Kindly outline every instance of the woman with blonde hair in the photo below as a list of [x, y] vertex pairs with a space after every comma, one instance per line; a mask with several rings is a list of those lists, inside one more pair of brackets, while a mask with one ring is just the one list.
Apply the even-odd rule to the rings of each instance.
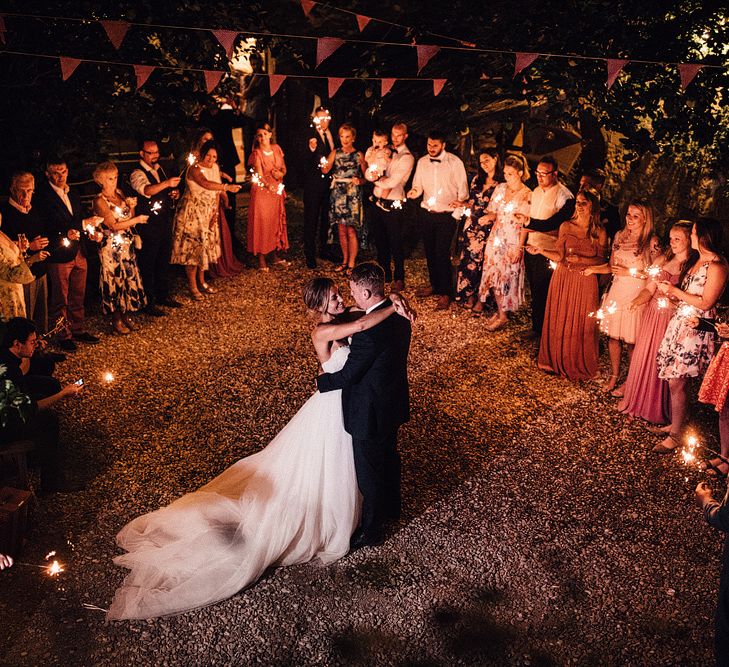
[[101, 191], [93, 203], [93, 213], [103, 218], [102, 232], [96, 236], [100, 243], [99, 249], [100, 263], [100, 284], [103, 313], [111, 316], [113, 334], [126, 335], [136, 328], [128, 314], [140, 310], [148, 304], [136, 260], [136, 248], [141, 242], [139, 236], [134, 234], [133, 228], [138, 224], [147, 223], [148, 215], [135, 215], [136, 197], [125, 197], [118, 187], [118, 170], [114, 162], [103, 162], [97, 166], [93, 173], [93, 179], [101, 187]]
[[585, 269], [585, 273], [612, 274], [612, 282], [603, 299], [603, 316], [599, 329], [609, 337], [608, 347], [610, 362], [610, 373], [603, 386], [603, 391], [610, 391], [614, 397], [623, 397], [623, 387], [615, 389], [619, 378], [623, 344], [627, 351], [629, 365], [641, 319], [644, 305], [630, 306], [644, 287], [647, 276], [646, 271], [661, 254], [661, 249], [654, 231], [654, 212], [650, 202], [640, 199], [629, 201], [626, 211], [624, 227], [614, 237], [609, 263]]
[[496, 186], [489, 202], [482, 224], [492, 221], [493, 225], [484, 250], [484, 260], [479, 292], [480, 301], [485, 302], [490, 293], [493, 294], [498, 310], [487, 323], [487, 330], [494, 331], [504, 326], [508, 320], [508, 313], [518, 310], [524, 300], [524, 263], [523, 252], [527, 231], [524, 225], [529, 219], [531, 190], [523, 183], [529, 170], [523, 157], [511, 154], [504, 162], [503, 174], [505, 181]]

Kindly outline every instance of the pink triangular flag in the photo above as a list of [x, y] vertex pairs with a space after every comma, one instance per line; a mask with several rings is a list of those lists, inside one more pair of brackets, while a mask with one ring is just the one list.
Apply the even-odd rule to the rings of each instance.
[[269, 85], [270, 95], [273, 96], [277, 93], [281, 85], [287, 77], [286, 75], [269, 74]]
[[204, 73], [205, 80], [207, 93], [211, 93], [216, 87], [220, 81], [224, 73], [225, 72], [219, 71], [209, 70], [205, 70]]
[[679, 64], [678, 67], [680, 75], [682, 90], [685, 90], [698, 73], [702, 68], [702, 65], [696, 64]]
[[395, 78], [382, 78], [381, 81], [381, 96], [383, 97], [390, 92], [390, 91], [397, 79]]
[[438, 96], [442, 90], [447, 80], [448, 79], [433, 79], [433, 90], [434, 96]]
[[220, 29], [211, 31], [223, 47], [228, 57], [231, 58], [234, 43], [239, 33], [231, 30]]
[[128, 22], [113, 20], [101, 20], [100, 22], [113, 46], [118, 50], [130, 26]]
[[82, 61], [79, 59], [61, 56], [60, 59], [60, 63], [62, 76], [62, 80], [65, 81], [70, 77], [78, 66]]
[[362, 32], [371, 20], [371, 18], [366, 16], [358, 15], [356, 15], [356, 18], [360, 32]]
[[0, 43], [5, 44], [6, 44], [5, 34], [6, 32], [6, 28], [4, 18], [4, 16], [0, 15]]
[[142, 65], [134, 64], [134, 69], [136, 77], [136, 89], [138, 90], [144, 85], [155, 68], [154, 66]]
[[515, 63], [514, 74], [513, 76], [515, 77], [538, 58], [538, 54], [525, 52], [516, 52], [515, 57], [516, 55]]
[[313, 8], [317, 3], [311, 0], [301, 0], [301, 6], [304, 13], [307, 18]]
[[622, 70], [629, 61], [624, 59], [606, 59], [607, 69], [607, 88], [610, 89]]
[[317, 39], [317, 44], [316, 65], [317, 67], [327, 58], [342, 45], [345, 43], [343, 39], [326, 37]]
[[440, 50], [440, 46], [428, 45], [416, 45], [418, 65], [418, 74], [419, 74], [428, 61]]
[[340, 77], [328, 77], [328, 95], [330, 99], [333, 97], [341, 86], [345, 79]]

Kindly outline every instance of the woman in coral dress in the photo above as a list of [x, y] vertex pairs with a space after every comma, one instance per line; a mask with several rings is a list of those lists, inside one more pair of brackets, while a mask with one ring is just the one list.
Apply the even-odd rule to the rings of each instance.
[[628, 308], [644, 308], [641, 326], [639, 330], [624, 389], [624, 397], [618, 407], [619, 411], [634, 417], [639, 417], [655, 424], [665, 424], [671, 420], [669, 385], [667, 381], [659, 378], [656, 357], [658, 350], [676, 306], [675, 302], [657, 292], [657, 281], [667, 281], [674, 285], [680, 284], [693, 259], [691, 247], [691, 223], [679, 222], [672, 226], [669, 233], [670, 248], [664, 256], [657, 259], [655, 268], [645, 287]]
[[518, 310], [524, 300], [524, 264], [523, 253], [524, 243], [527, 233], [523, 223], [528, 222], [530, 211], [531, 191], [523, 182], [525, 167], [524, 159], [517, 156], [510, 156], [505, 160], [504, 171], [505, 182], [496, 186], [486, 211], [493, 220], [493, 226], [484, 250], [484, 261], [479, 293], [480, 301], [485, 302], [490, 294], [494, 296], [497, 306], [497, 312], [487, 323], [486, 328], [491, 331], [501, 328], [508, 322], [508, 313]]
[[266, 123], [257, 129], [255, 137], [255, 146], [249, 159], [252, 175], [251, 196], [248, 213], [247, 250], [257, 256], [260, 270], [269, 271], [265, 256], [272, 255], [273, 263], [288, 267], [288, 262], [276, 256], [279, 251], [285, 251], [289, 248], [285, 207], [285, 193], [283, 181], [286, 171], [283, 152], [277, 144], [271, 143], [272, 128]]
[[556, 263], [548, 294], [538, 359], [538, 364], [541, 369], [564, 376], [574, 381], [593, 378], [599, 372], [599, 335], [597, 321], [588, 315], [597, 310], [599, 293], [597, 277], [587, 269], [591, 266], [603, 264], [607, 251], [607, 236], [601, 222], [599, 194], [591, 190], [581, 190], [576, 197], [574, 217], [560, 226], [556, 252], [528, 246], [526, 250], [532, 254], [542, 254]]
[[[729, 403], [726, 398], [729, 393], [729, 341], [725, 341], [707, 369], [699, 393], [699, 400], [704, 403], [713, 404], [719, 415], [720, 453], [724, 459], [729, 459]], [[713, 470], [714, 474], [725, 475], [729, 472], [729, 464], [718, 458], [713, 458], [704, 463], [704, 469]], [[722, 323], [717, 325], [717, 334], [724, 339], [729, 339], [729, 324]]]
[[593, 269], [596, 273], [612, 274], [611, 285], [603, 300], [603, 307], [604, 316], [601, 321], [600, 330], [609, 337], [608, 347], [611, 367], [610, 374], [603, 386], [604, 391], [611, 391], [615, 397], [623, 397], [623, 387], [615, 389], [618, 381], [623, 345], [625, 345], [630, 361], [642, 315], [643, 307], [630, 309], [631, 304], [644, 287], [646, 278], [645, 270], [651, 266], [660, 253], [660, 246], [654, 232], [654, 216], [652, 207], [646, 200], [634, 200], [628, 205], [623, 229], [616, 234], [613, 244], [609, 263]]

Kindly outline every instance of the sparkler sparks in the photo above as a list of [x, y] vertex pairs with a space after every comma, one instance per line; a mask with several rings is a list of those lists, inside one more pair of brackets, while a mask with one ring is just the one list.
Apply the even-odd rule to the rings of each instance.
[[67, 247], [68, 247], [71, 245], [71, 241], [66, 237], [64, 237], [61, 241], [62, 246]]
[[589, 317], [602, 321], [607, 315], [611, 315], [618, 311], [617, 303], [615, 301], [611, 301], [607, 306], [601, 307], [596, 311], [588, 313], [588, 317]]
[[553, 261], [554, 260], [549, 260], [549, 266], [550, 270], [555, 271], [558, 265], [557, 262]]
[[470, 208], [467, 207], [463, 209], [463, 216], [469, 217], [470, 218], [472, 214], [472, 212]]
[[151, 206], [151, 212], [155, 214], [153, 215], [158, 215], [160, 210], [162, 209], [162, 203], [158, 201]]
[[698, 315], [698, 310], [694, 307], [688, 304], [682, 304], [677, 311], [678, 315], [683, 318], [689, 318]]
[[110, 383], [114, 381], [115, 378], [112, 372], [108, 371], [103, 374], [103, 379], [106, 383]]
[[398, 199], [396, 199], [392, 201], [392, 209], [401, 210], [402, 208], [402, 201]]
[[638, 276], [638, 269], [635, 267], [631, 267], [628, 272], [629, 272], [630, 277], [632, 277], [634, 278]]
[[280, 196], [284, 194], [284, 189], [285, 187], [283, 183], [279, 183], [277, 187], [276, 194]]
[[188, 164], [188, 165], [193, 166], [196, 162], [197, 161], [195, 155], [192, 153], [188, 153], [188, 155], [186, 159]]
[[508, 202], [505, 206], [504, 208], [505, 212], [510, 213], [514, 211], [516, 207], [514, 203], [512, 202]]
[[437, 200], [437, 198], [436, 197], [431, 195], [427, 200], [426, 203], [428, 207], [431, 207], [435, 205]]
[[661, 297], [657, 299], [657, 308], [660, 309], [664, 309], [668, 307], [668, 299], [664, 297]]
[[658, 277], [662, 270], [659, 266], [652, 265], [646, 269], [646, 273], [650, 278], [654, 279]]
[[326, 157], [322, 156], [319, 161], [319, 167], [322, 168], [326, 167], [328, 164], [328, 160]]

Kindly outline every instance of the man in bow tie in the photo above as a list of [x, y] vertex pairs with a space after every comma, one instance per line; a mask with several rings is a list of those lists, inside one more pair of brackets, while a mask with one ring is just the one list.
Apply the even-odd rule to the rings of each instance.
[[327, 250], [328, 216], [331, 175], [322, 173], [321, 166], [322, 158], [326, 159], [335, 148], [332, 134], [329, 128], [331, 119], [330, 113], [326, 108], [319, 106], [312, 117], [312, 130], [309, 136], [305, 159], [303, 160], [304, 204], [304, 245], [307, 267], [312, 269], [317, 267], [316, 257], [317, 235], [319, 239], [320, 257], [327, 259], [334, 259]]
[[410, 200], [422, 196], [420, 219], [429, 275], [430, 285], [416, 291], [416, 296], [424, 297], [433, 295], [438, 296], [436, 310], [448, 310], [452, 298], [453, 280], [450, 251], [457, 224], [453, 216], [454, 209], [462, 205], [468, 198], [468, 186], [465, 166], [458, 157], [446, 151], [445, 134], [439, 130], [433, 130], [428, 134], [427, 145], [427, 155], [418, 160], [411, 190], [406, 194]]
[[138, 226], [138, 233], [142, 239], [142, 247], [137, 253], [137, 259], [144, 289], [148, 299], [148, 305], [141, 311], [156, 318], [166, 313], [158, 306], [177, 308], [182, 305], [170, 297], [168, 280], [169, 260], [171, 252], [173, 211], [176, 201], [179, 197], [179, 177], [167, 177], [159, 162], [160, 153], [157, 142], [148, 139], [141, 142], [139, 167], [130, 174], [130, 185], [139, 194], [136, 212], [149, 216], [148, 224]]

